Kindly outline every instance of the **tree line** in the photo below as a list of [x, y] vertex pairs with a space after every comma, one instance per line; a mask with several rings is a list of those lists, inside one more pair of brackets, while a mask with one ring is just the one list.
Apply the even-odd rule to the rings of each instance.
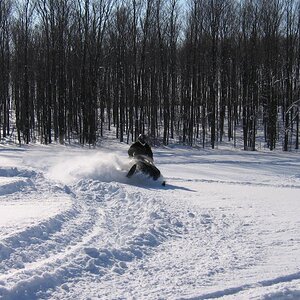
[[0, 139], [14, 135], [19, 144], [38, 141], [46, 144], [54, 142], [64, 143], [76, 140], [82, 144], [95, 145], [114, 126], [117, 138], [122, 142], [134, 141], [139, 133], [147, 133], [155, 143], [169, 144], [174, 138], [183, 144], [214, 148], [221, 142], [226, 140], [236, 145], [237, 137], [242, 136], [244, 150], [255, 150], [260, 142], [273, 151], [278, 145], [286, 151], [299, 148], [300, 62], [300, 0], [114, 0], [0, 0]]

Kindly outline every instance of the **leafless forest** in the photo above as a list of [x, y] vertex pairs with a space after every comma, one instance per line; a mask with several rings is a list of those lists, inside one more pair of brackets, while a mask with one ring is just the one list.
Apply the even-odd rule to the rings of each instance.
[[244, 150], [256, 150], [259, 141], [271, 150], [280, 147], [285, 151], [299, 149], [300, 65], [300, 0], [294, 0], [109, 0], [0, 0], [0, 138], [4, 140], [14, 136], [17, 143], [28, 143], [38, 141], [46, 144], [54, 142], [67, 143], [75, 140], [82, 144], [95, 145], [113, 126], [119, 141], [130, 142], [141, 132], [148, 134], [153, 142], [167, 145], [174, 140], [183, 144], [215, 148], [222, 140], [235, 145], [237, 136], [242, 137]]

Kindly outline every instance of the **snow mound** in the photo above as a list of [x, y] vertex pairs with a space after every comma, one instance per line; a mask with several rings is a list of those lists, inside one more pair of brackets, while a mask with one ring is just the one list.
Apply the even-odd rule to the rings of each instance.
[[25, 189], [30, 190], [30, 189], [34, 190], [34, 185], [32, 181], [30, 179], [10, 178], [0, 177], [0, 196], [11, 194], [25, 190]]
[[25, 177], [30, 178], [35, 176], [36, 174], [36, 172], [32, 170], [24, 169], [22, 169], [14, 167], [15, 168], [0, 168], [0, 177]]
[[160, 199], [149, 198], [138, 192], [129, 192], [117, 183], [104, 183], [99, 181], [87, 180], [82, 180], [76, 185], [77, 194], [81, 193], [86, 201], [97, 201], [101, 206], [106, 205], [105, 213], [101, 217], [102, 220], [99, 226], [103, 231], [98, 237], [99, 232], [84, 249], [85, 255], [85, 271], [104, 276], [110, 270], [115, 273], [122, 274], [126, 271], [129, 263], [149, 255], [160, 245], [171, 238], [180, 237], [185, 229], [182, 223], [178, 220], [169, 212], [161, 207]]
[[37, 175], [34, 171], [26, 170], [27, 169], [9, 168], [0, 168], [0, 196], [4, 196], [10, 194], [12, 194], [17, 192], [35, 190], [34, 183], [33, 185], [32, 178]]

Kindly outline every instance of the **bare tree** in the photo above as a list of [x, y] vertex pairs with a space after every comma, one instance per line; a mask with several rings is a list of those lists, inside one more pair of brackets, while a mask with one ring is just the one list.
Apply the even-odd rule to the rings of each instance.
[[[10, 28], [11, 10], [12, 6], [10, 1], [6, 0], [0, 0], [0, 67], [0, 126], [0, 139], [3, 135], [4, 139], [10, 132], [10, 118], [9, 114], [10, 106], [9, 90], [10, 80], [9, 76], [10, 72]], [[1, 134], [2, 130], [2, 136]]]
[[18, 135], [18, 140], [20, 144], [23, 141], [28, 144], [31, 139], [32, 130], [34, 127], [34, 98], [33, 75], [33, 64], [34, 50], [32, 37], [33, 37], [32, 25], [35, 6], [33, 2], [29, 0], [27, 0], [19, 4], [17, 11], [17, 16], [14, 23], [13, 34], [13, 38], [15, 50], [13, 61], [13, 93], [16, 110], [16, 124]]

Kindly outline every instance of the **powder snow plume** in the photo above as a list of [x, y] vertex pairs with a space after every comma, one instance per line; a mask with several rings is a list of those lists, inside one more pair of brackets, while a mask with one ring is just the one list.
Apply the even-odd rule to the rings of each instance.
[[115, 154], [101, 153], [92, 154], [88, 153], [83, 156], [72, 156], [69, 158], [64, 157], [58, 160], [54, 165], [49, 168], [48, 175], [52, 180], [58, 181], [62, 182], [66, 184], [71, 184], [83, 179], [90, 179], [97, 180], [105, 182], [109, 182], [114, 181], [120, 182], [124, 181], [125, 176], [129, 168], [130, 161], [126, 159], [117, 157]]

